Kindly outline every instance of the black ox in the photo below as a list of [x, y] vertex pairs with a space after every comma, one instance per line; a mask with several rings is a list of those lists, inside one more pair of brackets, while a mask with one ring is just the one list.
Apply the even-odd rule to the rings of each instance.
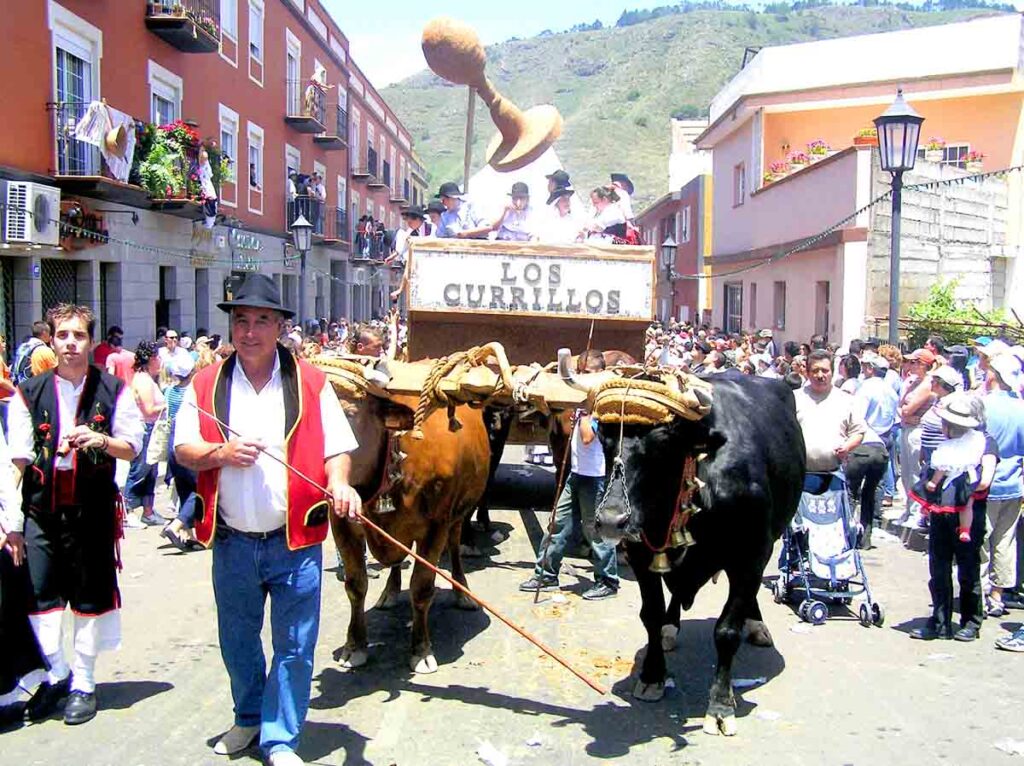
[[[628, 557], [642, 593], [641, 618], [649, 638], [634, 696], [645, 701], [659, 700], [664, 693], [666, 673], [665, 650], [674, 648], [682, 608], [691, 608], [698, 590], [721, 570], [728, 576], [729, 594], [714, 630], [717, 663], [704, 724], [706, 733], [734, 735], [736, 703], [731, 684], [732, 663], [746, 628], [751, 643], [770, 647], [773, 642], [757, 605], [757, 594], [774, 545], [795, 514], [805, 474], [805, 451], [791, 390], [779, 381], [730, 373], [710, 376], [713, 403], [709, 414], [697, 422], [678, 417], [660, 426], [603, 425], [601, 435], [610, 468], [618, 455], [622, 462], [622, 482], [611, 476], [606, 497], [597, 516], [598, 532], [610, 540], [625, 539]], [[692, 537], [692, 545], [665, 549], [671, 570], [664, 574], [651, 571], [656, 549], [669, 540], [686, 456], [707, 455], [695, 463], [701, 484], [691, 500], [700, 510], [690, 517], [683, 530]], [[563, 377], [581, 388], [590, 388], [609, 373], [572, 377], [563, 366]], [[666, 611], [662, 580], [673, 596]]]

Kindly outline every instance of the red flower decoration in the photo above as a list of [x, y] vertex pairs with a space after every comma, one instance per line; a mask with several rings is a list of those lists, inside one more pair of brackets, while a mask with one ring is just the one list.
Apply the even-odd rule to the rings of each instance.
[[42, 433], [48, 433], [51, 429], [50, 423], [43, 423], [38, 426], [38, 430]]
[[97, 414], [93, 416], [92, 421], [97, 424], [100, 423], [104, 422], [106, 418], [101, 414], [97, 413]]

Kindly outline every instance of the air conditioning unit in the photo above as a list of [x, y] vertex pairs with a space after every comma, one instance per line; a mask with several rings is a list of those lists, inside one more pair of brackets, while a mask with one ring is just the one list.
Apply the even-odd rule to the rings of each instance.
[[28, 182], [7, 180], [0, 182], [0, 200], [4, 203], [2, 219], [2, 241], [9, 244], [30, 244], [55, 246], [59, 244], [60, 189], [53, 187]]

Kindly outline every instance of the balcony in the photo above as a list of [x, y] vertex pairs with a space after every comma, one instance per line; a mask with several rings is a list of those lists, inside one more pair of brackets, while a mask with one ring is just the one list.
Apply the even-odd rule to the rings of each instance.
[[321, 134], [327, 130], [327, 125], [325, 101], [325, 92], [318, 86], [308, 81], [300, 80], [288, 80], [286, 91], [286, 111], [285, 122], [298, 132], [309, 134]]
[[328, 116], [334, 111], [335, 117], [333, 124], [329, 125], [325, 133], [315, 136], [313, 140], [316, 144], [328, 151], [346, 149], [348, 141], [348, 116], [346, 110], [337, 105], [328, 108]]
[[410, 183], [408, 179], [402, 181], [401, 190], [399, 190], [397, 182], [393, 189], [390, 198], [390, 203], [404, 205], [409, 204], [410, 197]]
[[339, 248], [349, 241], [347, 212], [342, 208], [326, 205], [322, 202], [308, 195], [298, 195], [294, 199], [286, 200], [286, 230], [290, 231], [292, 223], [301, 215], [305, 217], [313, 227], [312, 236], [314, 243], [330, 247]]
[[[378, 173], [378, 153], [372, 148], [368, 148], [367, 153], [367, 169], [369, 173], [367, 184], [369, 188], [374, 189], [386, 188], [387, 184], [381, 181], [381, 177]], [[382, 163], [387, 166], [386, 162]]]
[[99, 148], [74, 138], [76, 127], [88, 110], [89, 104], [84, 102], [48, 103], [47, 108], [51, 114], [56, 151], [56, 166], [52, 171], [56, 184], [67, 194], [86, 196], [138, 207], [149, 207], [149, 196], [141, 186], [117, 180], [102, 156]]
[[390, 244], [386, 232], [382, 230], [362, 230], [357, 226], [353, 242], [352, 261], [371, 261], [382, 262], [390, 253]]
[[220, 4], [219, 0], [148, 0], [146, 4], [146, 25], [148, 29], [175, 48], [186, 53], [207, 53], [216, 52], [220, 45], [220, 20], [219, 16]]

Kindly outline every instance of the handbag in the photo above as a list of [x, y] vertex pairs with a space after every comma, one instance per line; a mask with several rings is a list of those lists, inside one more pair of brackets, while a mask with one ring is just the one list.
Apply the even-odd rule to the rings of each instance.
[[169, 438], [171, 425], [167, 408], [165, 408], [159, 419], [154, 424], [149, 440], [146, 453], [146, 465], [154, 465], [166, 461], [168, 457]]

